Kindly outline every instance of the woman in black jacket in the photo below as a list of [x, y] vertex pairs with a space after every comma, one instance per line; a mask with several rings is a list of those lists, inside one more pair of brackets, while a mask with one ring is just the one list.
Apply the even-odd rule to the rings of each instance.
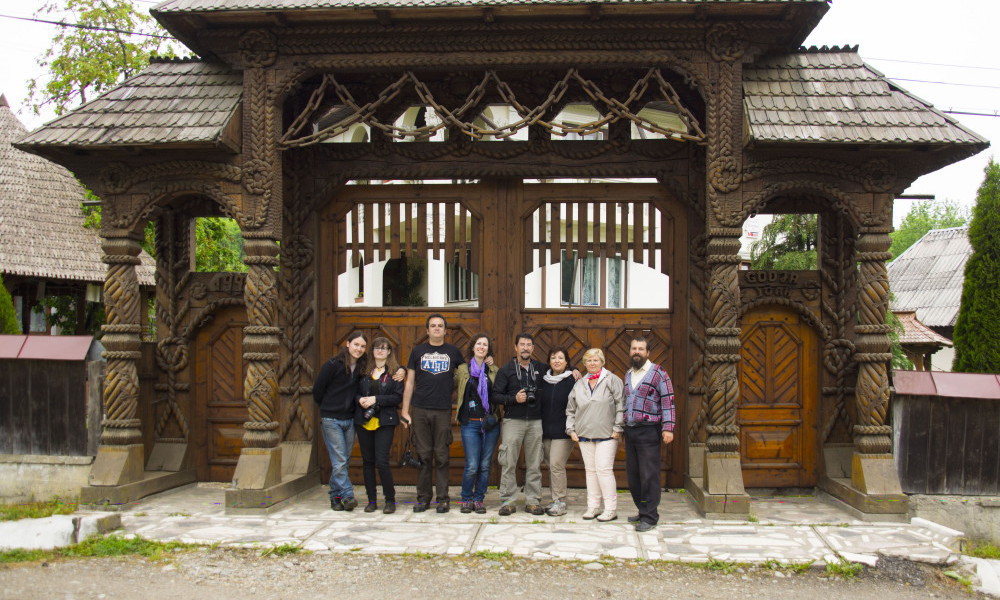
[[383, 488], [384, 502], [383, 513], [390, 514], [396, 511], [395, 491], [391, 469], [389, 465], [389, 452], [399, 420], [397, 408], [401, 403], [405, 382], [394, 380], [393, 376], [400, 368], [390, 341], [384, 337], [374, 338], [371, 351], [372, 357], [370, 369], [363, 373], [358, 384], [355, 414], [355, 425], [363, 462], [363, 475], [368, 501], [364, 512], [374, 512], [377, 508], [376, 469]]
[[561, 516], [566, 514], [567, 510], [566, 502], [567, 488], [566, 463], [573, 448], [573, 442], [566, 433], [566, 410], [569, 392], [573, 389], [576, 380], [567, 368], [568, 360], [566, 350], [560, 347], [555, 347], [549, 353], [549, 369], [544, 376], [539, 391], [542, 419], [543, 446], [550, 477], [551, 504], [545, 509], [548, 516]]

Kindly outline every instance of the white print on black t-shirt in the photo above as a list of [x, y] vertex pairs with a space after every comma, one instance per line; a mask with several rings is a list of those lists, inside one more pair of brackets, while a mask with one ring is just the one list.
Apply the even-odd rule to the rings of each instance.
[[420, 363], [421, 370], [435, 375], [448, 372], [450, 369], [450, 358], [448, 354], [442, 353], [426, 353], [421, 356]]

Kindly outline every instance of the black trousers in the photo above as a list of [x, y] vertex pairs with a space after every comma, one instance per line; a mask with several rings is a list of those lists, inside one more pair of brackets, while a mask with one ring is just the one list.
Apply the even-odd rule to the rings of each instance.
[[423, 462], [418, 475], [417, 486], [417, 502], [428, 503], [432, 501], [432, 478], [434, 479], [438, 502], [449, 501], [449, 491], [450, 445], [452, 441], [451, 416], [451, 409], [440, 410], [426, 409], [418, 407], [412, 407], [411, 412], [415, 449], [418, 456]]
[[389, 465], [389, 456], [396, 426], [384, 426], [372, 431], [366, 429], [360, 425], [356, 425], [356, 433], [363, 461], [363, 474], [367, 497], [369, 502], [377, 502], [376, 469], [383, 488], [383, 494], [385, 502], [395, 502], [395, 492], [392, 471]]
[[660, 502], [662, 486], [661, 479], [661, 457], [662, 429], [659, 424], [625, 427], [626, 461], [627, 480], [632, 498], [638, 510], [640, 521], [652, 524], [658, 524], [658, 506]]

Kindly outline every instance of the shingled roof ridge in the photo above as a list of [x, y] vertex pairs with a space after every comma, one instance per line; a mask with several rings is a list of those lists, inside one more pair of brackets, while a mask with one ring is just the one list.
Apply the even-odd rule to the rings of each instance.
[[208, 62], [203, 59], [195, 55], [182, 57], [176, 56], [168, 56], [150, 55], [149, 60], [149, 64], [175, 64], [198, 63]]
[[6, 98], [5, 94], [0, 94], [0, 107], [9, 107], [9, 104], [7, 99]]
[[857, 53], [859, 49], [859, 44], [851, 45], [846, 44], [842, 46], [837, 45], [829, 46], [828, 45], [818, 46], [814, 45], [810, 46], [800, 46], [795, 53], [817, 54], [824, 53]]

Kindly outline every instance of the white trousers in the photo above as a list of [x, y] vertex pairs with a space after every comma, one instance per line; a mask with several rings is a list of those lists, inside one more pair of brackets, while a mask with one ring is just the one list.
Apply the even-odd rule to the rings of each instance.
[[579, 444], [586, 471], [587, 507], [593, 509], [599, 509], [603, 498], [605, 512], [617, 512], [617, 495], [616, 482], [613, 469], [618, 446], [618, 440], [612, 439], [599, 442], [589, 442], [583, 441]]

